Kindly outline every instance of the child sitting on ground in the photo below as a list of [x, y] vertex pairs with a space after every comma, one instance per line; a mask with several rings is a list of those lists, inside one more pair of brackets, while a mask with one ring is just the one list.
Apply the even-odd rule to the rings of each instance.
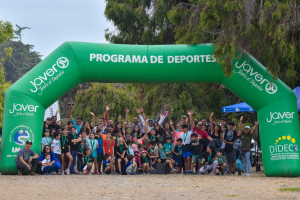
[[223, 150], [224, 149], [220, 148], [217, 150], [217, 154], [214, 158], [213, 167], [213, 172], [211, 172], [218, 175], [220, 171], [223, 176], [224, 174], [224, 170], [226, 169], [226, 165], [227, 161], [225, 156], [223, 156]]
[[42, 162], [41, 171], [46, 175], [50, 175], [54, 168], [54, 165], [50, 165], [50, 153], [44, 153], [44, 158], [45, 158]]
[[136, 175], [136, 171], [137, 165], [136, 163], [133, 155], [128, 155], [127, 157], [128, 161], [125, 168], [126, 168], [126, 172], [128, 176], [129, 175], [132, 173], [134, 175]]
[[82, 170], [83, 172], [81, 173], [91, 175], [91, 170], [93, 166], [94, 162], [94, 160], [92, 156], [91, 155], [91, 149], [87, 148], [85, 148], [84, 152], [85, 156], [81, 159], [83, 159], [83, 166]]
[[143, 174], [151, 174], [148, 172], [149, 168], [149, 162], [147, 156], [147, 152], [144, 150], [143, 149], [141, 156], [141, 163], [143, 171]]
[[174, 153], [173, 158], [175, 162], [175, 168], [177, 172], [177, 173], [181, 173], [182, 161], [182, 139], [180, 138], [177, 139], [177, 144], [174, 149], [173, 152]]
[[113, 174], [114, 170], [114, 161], [113, 161], [110, 153], [105, 153], [104, 157], [103, 166], [103, 174]]

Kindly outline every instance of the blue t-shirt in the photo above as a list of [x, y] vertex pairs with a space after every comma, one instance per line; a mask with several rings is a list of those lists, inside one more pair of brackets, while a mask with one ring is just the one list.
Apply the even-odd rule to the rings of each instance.
[[[179, 152], [180, 150], [179, 150], [179, 146], [177, 145], [175, 147], [174, 150], [176, 153], [180, 154], [180, 152]], [[178, 156], [176, 154], [173, 155], [173, 158], [178, 158], [181, 157], [180, 155]], [[180, 147], [181, 148], [181, 151], [182, 151], [182, 147]], [[182, 152], [181, 152], [182, 153]]]
[[127, 168], [131, 165], [133, 164], [129, 161], [128, 161], [125, 167], [125, 170], [127, 170]]
[[97, 154], [103, 154], [103, 147], [102, 149], [103, 145], [103, 140], [100, 136], [98, 139], [98, 142], [99, 148], [97, 148]]
[[72, 121], [74, 125], [77, 130], [77, 132], [80, 136], [81, 134], [80, 130], [82, 126], [78, 126], [73, 118]]
[[109, 165], [111, 161], [104, 160], [103, 163], [103, 171], [107, 166], [108, 163]]

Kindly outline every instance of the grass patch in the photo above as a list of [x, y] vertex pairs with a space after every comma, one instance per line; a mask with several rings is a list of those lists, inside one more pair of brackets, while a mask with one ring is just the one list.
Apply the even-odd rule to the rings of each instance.
[[300, 188], [296, 187], [292, 187], [294, 188], [279, 188], [279, 191], [289, 191], [296, 192], [300, 192]]
[[235, 197], [240, 195], [232, 194], [234, 195], [227, 195], [227, 197]]

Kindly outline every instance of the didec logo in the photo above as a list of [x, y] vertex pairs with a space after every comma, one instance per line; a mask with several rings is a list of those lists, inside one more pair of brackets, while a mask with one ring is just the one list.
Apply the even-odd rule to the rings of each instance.
[[275, 145], [273, 146], [269, 146], [271, 160], [275, 160], [294, 159], [299, 159], [298, 146], [294, 143], [296, 143], [296, 139], [291, 137], [290, 135], [286, 136], [284, 135], [281, 137], [277, 137], [279, 138], [275, 140]]

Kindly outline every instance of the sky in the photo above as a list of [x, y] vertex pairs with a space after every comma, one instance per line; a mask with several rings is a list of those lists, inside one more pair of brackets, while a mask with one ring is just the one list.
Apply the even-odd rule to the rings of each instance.
[[0, 20], [5, 21], [9, 21], [14, 25], [14, 29], [16, 29], [16, 24], [22, 27], [30, 27], [31, 29], [23, 30], [22, 43], [34, 45], [34, 51], [40, 52], [43, 57], [44, 58], [59, 46], [66, 41], [79, 41], [84, 42], [107, 43], [104, 30], [108, 28], [111, 30], [113, 29], [113, 24], [107, 20], [104, 14], [105, 6], [105, 0], [49, 0], [7, 0], [1, 2], [0, 11]]

